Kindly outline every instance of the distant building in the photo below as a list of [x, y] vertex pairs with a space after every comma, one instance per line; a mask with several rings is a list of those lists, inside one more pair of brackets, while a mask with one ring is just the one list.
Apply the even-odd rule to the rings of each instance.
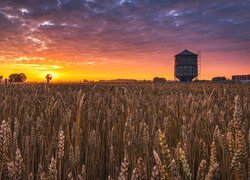
[[246, 81], [250, 81], [250, 74], [248, 75], [236, 75], [232, 76], [232, 80], [235, 81], [239, 82], [244, 81], [242, 82]]
[[181, 81], [184, 82], [191, 82], [194, 78], [198, 76], [198, 54], [193, 53], [186, 49], [185, 50], [175, 56], [175, 65], [174, 69], [175, 77]]

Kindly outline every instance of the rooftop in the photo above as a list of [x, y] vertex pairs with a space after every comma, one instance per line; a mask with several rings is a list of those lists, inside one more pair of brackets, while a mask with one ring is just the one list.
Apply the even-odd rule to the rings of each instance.
[[177, 56], [190, 55], [194, 55], [198, 56], [198, 55], [186, 49], [184, 51], [180, 52], [181, 53], [174, 55]]

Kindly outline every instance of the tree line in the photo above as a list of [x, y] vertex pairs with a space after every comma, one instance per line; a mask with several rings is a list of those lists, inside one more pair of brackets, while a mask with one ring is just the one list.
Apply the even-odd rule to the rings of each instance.
[[[27, 78], [27, 76], [23, 73], [18, 73], [20, 74], [17, 73], [13, 73], [15, 74], [10, 74], [8, 78], [5, 78], [5, 82], [7, 82], [7, 81], [11, 83], [14, 82], [25, 82]], [[1, 75], [0, 76], [0, 83], [2, 81], [4, 77]]]
[[[12, 83], [13, 82], [20, 82], [18, 83], [25, 82], [27, 78], [27, 76], [23, 73], [16, 73], [9, 75], [9, 77], [5, 79], [6, 84], [8, 82]], [[164, 78], [158, 77], [154, 77], [156, 78], [153, 78], [153, 82], [156, 83], [165, 83], [168, 81]], [[211, 81], [227, 81], [226, 77], [215, 77], [211, 79], [213, 80]], [[45, 78], [47, 81], [48, 84], [52, 79], [52, 75], [51, 74], [47, 74], [45, 77]], [[0, 83], [4, 78], [1, 74], [0, 77]]]
[[[24, 82], [27, 80], [27, 76], [23, 73], [18, 73], [20, 74], [16, 73], [12, 73], [14, 74], [10, 74], [8, 78], [5, 78], [5, 83], [9, 82], [10, 83], [15, 82], [19, 83]], [[46, 79], [48, 83], [52, 80], [52, 76], [51, 74], [47, 74], [45, 77], [45, 79]], [[4, 78], [1, 74], [0, 77], [0, 83]]]

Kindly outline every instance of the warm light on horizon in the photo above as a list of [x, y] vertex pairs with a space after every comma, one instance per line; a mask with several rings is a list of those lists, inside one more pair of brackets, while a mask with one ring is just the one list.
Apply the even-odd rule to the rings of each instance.
[[[11, 73], [20, 73], [22, 72], [26, 74], [28, 82], [42, 82], [46, 81], [45, 77], [48, 73], [52, 75], [52, 82], [75, 82], [83, 81], [84, 79], [97, 81], [100, 80], [123, 79], [151, 80], [155, 77], [164, 77], [168, 80], [174, 80], [173, 67], [173, 62], [170, 64], [165, 63], [159, 64], [150, 64], [147, 66], [141, 66], [137, 65], [123, 66], [124, 65], [116, 66], [114, 69], [110, 68], [108, 64], [100, 66], [99, 65], [90, 67], [80, 66], [63, 67], [62, 65], [60, 69], [46, 70], [46, 68], [39, 66], [34, 67], [30, 68], [30, 66], [22, 66], [24, 67], [17, 66], [20, 68], [15, 70], [16, 65], [7, 65], [3, 66], [13, 70], [6, 71], [5, 70], [3, 74], [4, 78], [8, 77]], [[224, 71], [208, 66], [203, 65], [202, 68], [201, 75], [197, 78], [201, 79], [205, 79], [209, 80], [216, 76], [224, 76], [230, 80], [232, 75], [243, 74], [249, 73], [247, 67], [239, 72], [234, 66], [230, 66], [226, 67]], [[0, 65], [1, 69], [2, 69], [2, 65]]]
[[[52, 81], [60, 78], [60, 76], [58, 76], [58, 73], [52, 71], [48, 71], [43, 73], [42, 74], [42, 75], [44, 79], [45, 80], [46, 80], [46, 76], [50, 74], [52, 77]], [[42, 77], [41, 76], [41, 78], [42, 78]]]

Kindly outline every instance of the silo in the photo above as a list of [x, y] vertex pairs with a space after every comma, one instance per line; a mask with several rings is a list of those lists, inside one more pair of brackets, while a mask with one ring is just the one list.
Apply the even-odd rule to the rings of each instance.
[[185, 50], [175, 56], [175, 65], [174, 69], [175, 73], [175, 77], [179, 79], [180, 81], [185, 82], [191, 82], [194, 78], [198, 76], [198, 63], [197, 65], [198, 59], [198, 54], [193, 53], [186, 49]]

